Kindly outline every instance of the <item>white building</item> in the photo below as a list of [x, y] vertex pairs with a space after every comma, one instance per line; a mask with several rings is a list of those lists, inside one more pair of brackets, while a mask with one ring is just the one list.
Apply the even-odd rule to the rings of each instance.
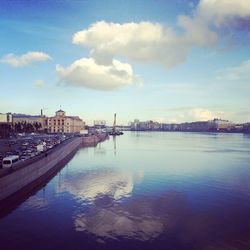
[[141, 122], [137, 119], [134, 119], [134, 122], [131, 122], [130, 126], [132, 130], [137, 130], [139, 127], [139, 123]]
[[0, 113], [0, 123], [12, 123], [12, 114], [10, 113]]
[[106, 121], [104, 120], [94, 120], [94, 126], [97, 127], [105, 127], [106, 125]]

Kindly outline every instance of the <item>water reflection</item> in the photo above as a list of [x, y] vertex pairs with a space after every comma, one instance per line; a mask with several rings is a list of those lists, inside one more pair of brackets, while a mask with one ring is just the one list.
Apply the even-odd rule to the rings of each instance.
[[42, 197], [33, 196], [29, 198], [24, 204], [24, 205], [21, 206], [21, 210], [35, 210], [42, 211], [47, 209], [49, 204], [49, 202], [47, 198], [43, 197]]
[[112, 239], [116, 239], [121, 237], [142, 240], [147, 240], [152, 239], [156, 237], [162, 233], [164, 227], [163, 223], [159, 217], [137, 217], [130, 214], [126, 211], [118, 210], [118, 208], [109, 209], [101, 209], [98, 213], [93, 216], [85, 216], [84, 214], [80, 214], [76, 215], [74, 219], [76, 231], [82, 231], [93, 234], [98, 237]]
[[[86, 172], [73, 174], [67, 177], [63, 180], [61, 180], [60, 185], [57, 189], [57, 193], [64, 192], [68, 192], [78, 199], [84, 200], [88, 200], [88, 202], [94, 202], [102, 197], [109, 197], [109, 199], [117, 201], [123, 198], [128, 197], [131, 195], [133, 188], [133, 176], [130, 172], [118, 170], [110, 169], [97, 169], [89, 171]], [[139, 179], [143, 176], [140, 172]]]
[[163, 196], [156, 198], [143, 197], [131, 198], [126, 202], [122, 203], [114, 203], [112, 207], [104, 208], [98, 205], [94, 207], [87, 213], [77, 213], [73, 217], [76, 231], [83, 231], [94, 235], [98, 238], [120, 240], [124, 238], [143, 241], [153, 240], [163, 233], [163, 231], [174, 226], [178, 218], [180, 219], [183, 212], [188, 214], [189, 209], [185, 211], [183, 209], [187, 208], [187, 203], [183, 194], [175, 191], [170, 191]]
[[117, 148], [116, 147], [116, 136], [112, 136], [114, 137], [111, 139], [113, 139], [114, 151], [114, 155], [116, 155]]
[[125, 133], [123, 137], [111, 138], [94, 148], [81, 149], [63, 170], [46, 185], [46, 189], [41, 189], [23, 203], [11, 213], [0, 220], [1, 240], [1, 246], [16, 245], [12, 249], [27, 249], [31, 246], [37, 249], [109, 249], [127, 249], [214, 250], [250, 250], [250, 187], [249, 183], [250, 173], [250, 141], [248, 136], [236, 134], [164, 133], [151, 133]]
[[105, 155], [106, 154], [106, 150], [105, 147], [102, 147], [102, 143], [99, 143], [94, 149], [94, 154], [99, 155]]
[[[107, 243], [107, 240], [119, 241], [130, 240], [138, 240], [142, 242], [170, 242], [174, 238], [176, 242], [170, 249], [201, 249], [208, 250], [213, 249], [218, 250], [225, 249], [249, 249], [250, 225], [244, 223], [243, 215], [247, 216], [247, 211], [236, 206], [230, 208], [230, 211], [225, 211], [225, 208], [215, 208], [211, 210], [197, 212], [192, 206], [185, 194], [174, 190], [170, 190], [159, 197], [131, 197], [128, 202], [122, 203], [115, 203], [111, 208], [93, 207], [87, 212], [76, 213], [73, 218], [76, 231], [86, 233], [91, 235], [99, 242]], [[240, 233], [245, 231], [245, 234]]]

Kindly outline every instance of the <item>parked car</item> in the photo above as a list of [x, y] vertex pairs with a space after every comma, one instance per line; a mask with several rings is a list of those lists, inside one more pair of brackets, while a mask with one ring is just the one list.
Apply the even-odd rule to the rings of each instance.
[[22, 155], [20, 158], [21, 162], [22, 161], [29, 159], [29, 157], [27, 156]]
[[10, 151], [9, 151], [5, 153], [5, 157], [11, 156], [15, 154], [14, 153]]

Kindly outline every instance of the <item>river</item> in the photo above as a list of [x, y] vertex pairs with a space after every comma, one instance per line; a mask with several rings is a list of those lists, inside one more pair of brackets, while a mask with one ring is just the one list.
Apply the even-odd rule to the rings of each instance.
[[126, 249], [130, 250], [134, 249], [207, 250], [237, 250], [250, 249], [250, 136], [241, 134], [160, 132], [126, 132], [123, 136], [113, 137], [95, 147], [80, 149], [61, 171], [39, 190], [28, 197], [17, 206], [0, 217], [0, 245], [2, 250], [15, 249], [52, 249], [57, 250]]

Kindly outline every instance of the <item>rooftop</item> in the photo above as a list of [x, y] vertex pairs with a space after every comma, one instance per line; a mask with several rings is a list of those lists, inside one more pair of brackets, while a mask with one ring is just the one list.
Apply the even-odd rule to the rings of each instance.
[[41, 118], [45, 116], [37, 115], [33, 115], [19, 114], [13, 114], [13, 118]]

